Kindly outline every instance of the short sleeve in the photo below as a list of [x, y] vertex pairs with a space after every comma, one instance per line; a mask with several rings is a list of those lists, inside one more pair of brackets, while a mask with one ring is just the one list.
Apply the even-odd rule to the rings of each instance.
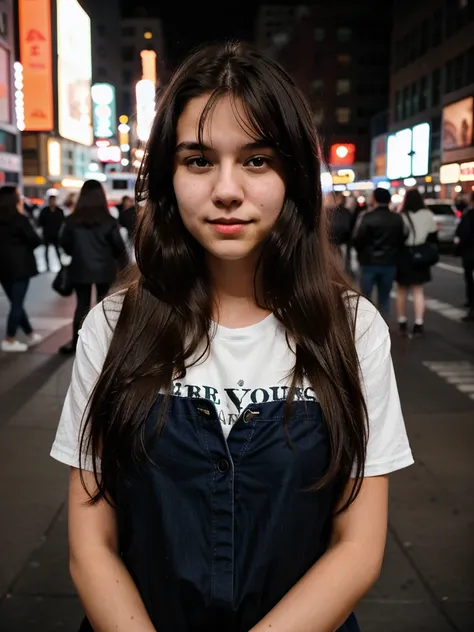
[[414, 462], [405, 427], [391, 354], [391, 342], [388, 327], [376, 309], [365, 299], [360, 298], [356, 323], [356, 343], [359, 360], [362, 385], [367, 408], [369, 433], [364, 476], [380, 476], [409, 466]]
[[101, 372], [107, 353], [113, 331], [106, 317], [103, 304], [98, 304], [89, 314], [85, 320], [79, 335], [71, 381], [63, 407], [55, 438], [50, 455], [55, 459], [67, 465], [78, 468], [80, 466], [86, 470], [93, 471], [93, 463], [91, 457], [87, 454], [82, 454], [81, 459], [79, 453], [81, 438], [90, 398]]

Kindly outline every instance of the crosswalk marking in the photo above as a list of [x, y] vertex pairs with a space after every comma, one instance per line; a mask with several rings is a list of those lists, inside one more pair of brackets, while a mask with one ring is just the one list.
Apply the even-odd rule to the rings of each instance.
[[468, 396], [474, 401], [474, 364], [465, 361], [461, 362], [434, 362], [426, 361], [422, 364], [454, 387], [460, 392]]
[[[448, 303], [446, 303], [437, 299], [426, 298], [425, 303], [428, 310], [434, 311], [443, 316], [451, 320], [458, 321], [466, 315], [466, 310], [457, 308]], [[396, 292], [394, 289], [391, 293], [391, 298], [396, 299]], [[409, 294], [408, 299], [411, 303], [414, 299]]]

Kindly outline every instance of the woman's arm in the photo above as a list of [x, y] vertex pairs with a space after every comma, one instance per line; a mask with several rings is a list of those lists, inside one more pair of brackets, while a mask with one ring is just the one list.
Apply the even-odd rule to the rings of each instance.
[[[91, 625], [95, 632], [155, 632], [155, 628], [150, 620], [137, 589], [118, 552], [118, 541], [115, 510], [104, 500], [93, 506], [87, 504], [89, 497], [82, 485], [78, 469], [71, 467], [69, 489], [69, 528], [70, 568], [71, 576]], [[84, 481], [91, 491], [95, 489], [94, 478], [90, 472], [84, 472]]]
[[31, 225], [30, 222], [26, 216], [22, 216], [21, 226], [22, 234], [23, 238], [25, 242], [31, 249], [31, 250], [35, 250], [41, 243], [41, 239]]
[[359, 496], [346, 512], [336, 517], [334, 521], [331, 544], [328, 550], [323, 556], [264, 618], [250, 632], [335, 632], [345, 621], [360, 600], [376, 582], [380, 573], [385, 548], [388, 514], [388, 480], [386, 476], [364, 478]]

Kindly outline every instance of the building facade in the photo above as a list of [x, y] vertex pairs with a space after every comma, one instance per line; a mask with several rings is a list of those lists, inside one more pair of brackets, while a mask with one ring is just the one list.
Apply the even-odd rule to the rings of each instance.
[[91, 161], [93, 137], [91, 102], [92, 66], [91, 57], [91, 19], [77, 0], [18, 0], [18, 23], [19, 56], [23, 76], [21, 94], [24, 106], [24, 119], [22, 125], [23, 182], [25, 194], [31, 198], [43, 198], [48, 190], [52, 188], [67, 190], [80, 188], [87, 177], [88, 168]]
[[0, 0], [0, 186], [7, 185], [22, 185], [21, 179], [22, 169], [20, 137], [16, 122], [15, 100], [16, 84], [20, 79], [15, 78], [16, 58], [13, 7], [13, 0]]
[[[393, 134], [425, 124], [429, 125], [429, 147], [420, 145], [396, 149], [393, 157], [388, 156], [388, 161], [406, 163], [408, 169], [407, 151], [414, 156], [420, 152], [430, 155], [426, 177], [413, 174], [417, 184], [425, 193], [443, 197], [450, 196], [458, 190], [470, 190], [474, 182], [474, 150], [472, 134], [472, 97], [474, 93], [474, 0], [431, 0], [423, 2], [410, 2], [399, 0], [395, 3], [392, 45], [392, 63], [390, 85], [390, 119], [389, 130]], [[443, 164], [456, 165], [447, 169], [442, 168]]]
[[388, 86], [390, 43], [390, 11], [384, 8], [387, 3], [381, 4], [376, 12], [371, 9], [368, 2], [355, 2], [348, 1], [334, 6], [325, 1], [300, 12], [286, 44], [279, 52], [278, 59], [286, 68], [309, 99], [313, 113], [314, 121], [322, 139], [325, 158], [332, 170], [339, 166], [344, 166], [344, 160], [334, 159], [332, 148], [342, 146], [353, 170], [352, 179], [365, 180], [369, 177], [370, 147], [370, 123], [373, 115], [388, 108]]

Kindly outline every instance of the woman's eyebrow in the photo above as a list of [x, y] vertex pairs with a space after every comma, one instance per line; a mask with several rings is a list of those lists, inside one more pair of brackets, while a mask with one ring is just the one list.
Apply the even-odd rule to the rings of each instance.
[[[213, 148], [200, 143], [195, 141], [183, 141], [177, 145], [175, 152], [178, 153], [184, 151], [212, 151]], [[268, 141], [262, 139], [247, 143], [238, 148], [242, 151], [246, 151], [258, 149], [272, 149], [272, 147]]]

